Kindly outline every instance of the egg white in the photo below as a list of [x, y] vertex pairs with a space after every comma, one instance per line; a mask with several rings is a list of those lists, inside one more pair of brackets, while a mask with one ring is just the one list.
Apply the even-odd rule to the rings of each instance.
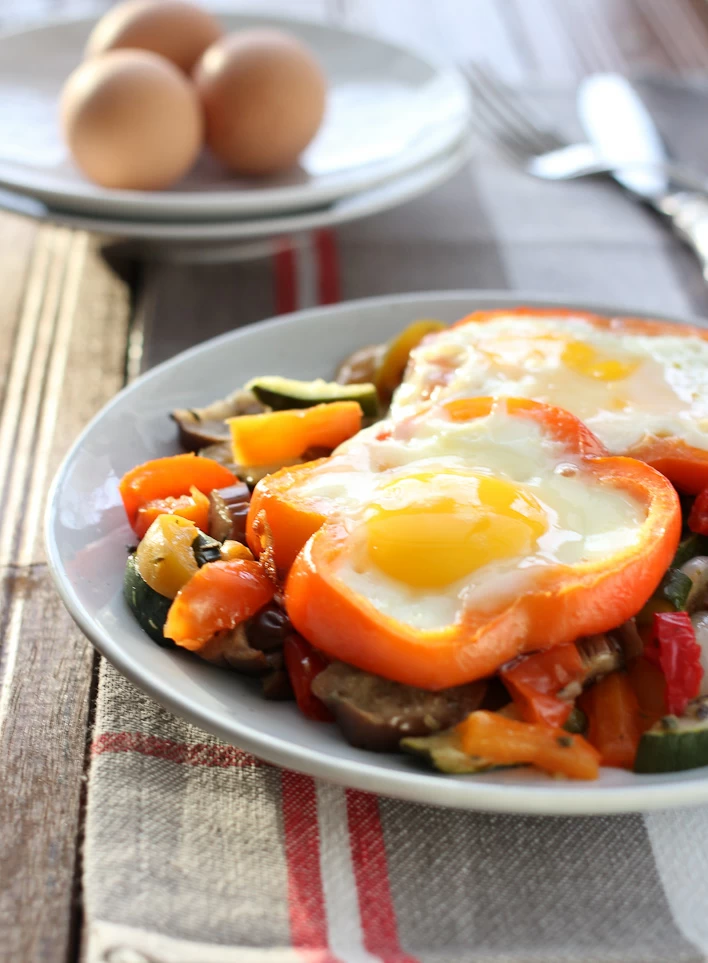
[[581, 466], [580, 460], [547, 436], [537, 422], [507, 414], [503, 404], [489, 415], [469, 422], [450, 422], [441, 411], [430, 411], [424, 419], [400, 423], [384, 422], [364, 431], [338, 449], [333, 457], [297, 484], [298, 496], [329, 500], [352, 533], [353, 545], [372, 508], [394, 481], [429, 472], [441, 473], [434, 491], [452, 495], [457, 503], [464, 504], [473, 482], [458, 473], [465, 471], [507, 480], [520, 486], [542, 505], [549, 525], [530, 555], [497, 560], [442, 588], [420, 590], [388, 576], [362, 551], [344, 552], [335, 571], [342, 582], [386, 615], [419, 629], [434, 629], [457, 622], [467, 604], [482, 612], [531, 589], [540, 572], [550, 566], [568, 566], [605, 559], [637, 543], [645, 508], [626, 492], [598, 484]]
[[[683, 438], [692, 447], [708, 450], [708, 342], [694, 336], [624, 334], [598, 329], [582, 318], [522, 317], [512, 314], [485, 323], [469, 323], [443, 332], [414, 351], [404, 382], [395, 394], [390, 416], [398, 420], [428, 398], [438, 401], [459, 397], [492, 396], [529, 398], [565, 408], [581, 419], [613, 453], [625, 453], [648, 436]], [[609, 382], [595, 379], [566, 366], [561, 359], [566, 339], [589, 344], [603, 357], [637, 365], [628, 377]], [[545, 342], [542, 351], [535, 352], [529, 342], [545, 335], [555, 340]], [[443, 365], [447, 383], [435, 385]]]

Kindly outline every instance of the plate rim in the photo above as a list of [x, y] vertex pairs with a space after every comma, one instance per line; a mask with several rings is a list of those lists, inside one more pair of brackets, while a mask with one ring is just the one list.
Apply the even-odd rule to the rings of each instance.
[[[62, 191], [46, 185], [42, 172], [36, 172], [19, 162], [0, 160], [0, 186], [43, 201], [67, 212], [88, 213], [98, 205], [105, 210], [111, 209], [116, 218], [127, 204], [134, 217], [138, 208], [147, 209], [147, 220], [178, 221], [206, 211], [216, 221], [261, 214], [295, 212], [335, 201], [402, 175], [452, 149], [467, 129], [472, 111], [472, 97], [462, 73], [454, 64], [438, 62], [414, 48], [360, 29], [353, 29], [306, 17], [290, 16], [274, 10], [260, 11], [251, 6], [235, 9], [213, 6], [206, 8], [218, 19], [258, 18], [286, 29], [292, 23], [351, 37], [388, 48], [415, 59], [439, 76], [447, 76], [466, 101], [466, 108], [441, 141], [414, 151], [403, 150], [390, 159], [359, 166], [335, 175], [333, 186], [309, 193], [303, 185], [268, 188], [248, 202], [249, 192], [244, 190], [194, 191], [137, 191], [102, 188], [87, 180], [85, 187], [89, 193], [80, 190]], [[36, 33], [43, 33], [69, 26], [80, 27], [96, 24], [101, 17], [84, 14], [51, 17], [40, 22], [0, 31], [0, 46], [5, 40]], [[364, 169], [385, 167], [377, 174], [365, 176]], [[223, 205], [229, 205], [229, 210], [224, 213]], [[92, 192], [101, 192], [101, 196], [92, 196]]]
[[84, 441], [104, 416], [140, 385], [145, 385], [188, 358], [193, 360], [258, 329], [297, 326], [299, 321], [314, 317], [335, 317], [357, 309], [374, 310], [426, 300], [453, 301], [465, 299], [502, 306], [559, 307], [614, 316], [642, 317], [707, 327], [708, 320], [697, 316], [679, 316], [601, 302], [530, 291], [475, 290], [461, 289], [449, 291], [422, 291], [357, 299], [276, 316], [224, 333], [185, 350], [155, 366], [121, 390], [95, 414], [70, 447], [55, 474], [48, 493], [43, 528], [48, 566], [54, 585], [71, 616], [99, 652], [140, 689], [180, 717], [232, 744], [270, 763], [353, 788], [420, 803], [454, 809], [536, 815], [605, 815], [693, 806], [708, 802], [708, 766], [704, 777], [685, 780], [678, 774], [668, 774], [665, 782], [596, 788], [573, 782], [575, 789], [559, 792], [550, 779], [548, 785], [509, 785], [467, 781], [443, 775], [385, 769], [385, 756], [371, 756], [384, 762], [357, 762], [354, 768], [344, 760], [324, 758], [318, 751], [236, 722], [226, 726], [215, 713], [203, 709], [149, 673], [114, 643], [108, 633], [96, 625], [74, 591], [71, 581], [63, 569], [53, 527], [59, 494], [71, 466]]
[[[32, 213], [29, 207], [16, 211], [62, 226], [91, 232], [124, 241], [137, 241], [155, 245], [185, 245], [203, 242], [247, 244], [256, 240], [266, 242], [280, 236], [334, 227], [373, 216], [407, 203], [441, 185], [458, 173], [471, 156], [471, 147], [466, 139], [449, 147], [449, 151], [433, 157], [415, 168], [334, 201], [331, 205], [321, 210], [287, 212], [261, 218], [207, 221], [154, 221], [118, 220], [97, 215], [74, 213], [48, 208], [43, 212]], [[0, 192], [0, 207], [12, 208], [11, 199], [4, 203]]]

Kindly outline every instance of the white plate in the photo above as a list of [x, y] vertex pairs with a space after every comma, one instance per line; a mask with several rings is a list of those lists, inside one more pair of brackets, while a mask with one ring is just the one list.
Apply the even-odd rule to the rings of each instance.
[[[270, 373], [309, 379], [332, 374], [337, 363], [356, 347], [387, 338], [417, 317], [437, 317], [449, 323], [474, 310], [510, 305], [559, 305], [559, 299], [472, 291], [377, 298], [303, 312], [247, 327], [202, 344], [153, 369], [122, 392], [90, 423], [72, 448], [54, 482], [48, 506], [46, 534], [49, 561], [59, 592], [74, 618], [98, 649], [122, 672], [168, 708], [218, 736], [269, 761], [350, 786], [421, 802], [460, 808], [548, 814], [608, 813], [651, 809], [708, 802], [708, 767], [679, 774], [638, 776], [618, 769], [604, 769], [597, 783], [560, 782], [530, 771], [510, 770], [475, 776], [448, 776], [424, 772], [403, 756], [373, 754], [348, 746], [335, 726], [307, 721], [291, 704], [263, 702], [253, 684], [233, 673], [209, 665], [185, 654], [157, 647], [140, 629], [122, 599], [121, 582], [127, 547], [134, 539], [125, 519], [117, 487], [120, 476], [137, 463], [177, 451], [174, 425], [166, 415], [172, 408], [205, 404], [257, 374]], [[631, 309], [575, 303], [576, 308], [608, 314], [643, 314]]]
[[299, 37], [313, 50], [328, 76], [329, 96], [326, 117], [320, 132], [302, 156], [300, 169], [257, 183], [231, 175], [205, 154], [194, 170], [177, 186], [164, 192], [117, 191], [90, 184], [72, 164], [57, 128], [57, 100], [63, 81], [80, 61], [94, 19], [63, 21], [0, 37], [0, 185], [39, 198], [52, 207], [85, 214], [151, 220], [232, 218], [312, 208], [398, 175], [451, 148], [462, 136], [469, 117], [469, 97], [464, 80], [452, 68], [439, 68], [410, 51], [366, 35], [294, 19], [231, 13], [217, 15], [228, 32], [260, 24], [279, 27]]
[[432, 189], [456, 173], [470, 155], [468, 145], [463, 143], [452, 150], [432, 159], [415, 169], [358, 193], [347, 196], [315, 211], [297, 212], [269, 217], [228, 221], [186, 222], [181, 223], [123, 220], [66, 213], [48, 208], [40, 201], [0, 190], [0, 207], [65, 226], [107, 235], [119, 239], [141, 240], [164, 244], [204, 243], [208, 242], [223, 243], [272, 238], [282, 235], [334, 226], [368, 216], [396, 206]]

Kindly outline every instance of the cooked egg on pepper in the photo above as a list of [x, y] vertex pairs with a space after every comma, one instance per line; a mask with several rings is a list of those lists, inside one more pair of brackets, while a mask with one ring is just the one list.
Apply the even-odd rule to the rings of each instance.
[[[369, 498], [381, 480], [414, 463], [424, 468], [441, 466], [451, 471], [471, 466], [482, 466], [522, 477], [533, 465], [535, 456], [561, 460], [566, 449], [565, 443], [551, 435], [532, 417], [533, 405], [528, 408], [529, 417], [508, 417], [507, 404], [493, 410], [488, 398], [447, 406], [424, 406], [407, 419], [380, 422], [360, 432], [339, 446], [332, 456], [314, 462], [284, 468], [260, 480], [253, 493], [249, 515], [252, 551], [259, 552], [259, 537], [253, 530], [253, 523], [259, 514], [264, 514], [272, 534], [275, 559], [280, 570], [286, 570], [309, 537], [330, 515], [355, 510]], [[583, 454], [603, 454], [604, 450], [598, 441], [573, 418], [572, 422]]]
[[298, 632], [329, 655], [399, 682], [431, 689], [457, 685], [489, 674], [518, 654], [608, 629], [634, 614], [654, 589], [674, 553], [681, 521], [676, 493], [665, 478], [642, 462], [608, 457], [594, 436], [568, 412], [524, 400], [477, 399], [421, 408], [412, 418], [376, 425], [342, 445], [332, 457], [285, 470], [261, 481], [255, 490], [248, 524], [252, 535], [258, 518], [267, 521], [276, 560], [283, 569], [292, 563], [286, 586], [286, 608]]
[[406, 375], [393, 400], [392, 414], [396, 419], [426, 399], [441, 400], [458, 397], [485, 396], [525, 397], [568, 409], [583, 421], [612, 453], [629, 454], [653, 464], [684, 489], [696, 493], [708, 484], [708, 330], [637, 319], [608, 319], [572, 311], [511, 309], [474, 314], [438, 335], [430, 337], [412, 353]]

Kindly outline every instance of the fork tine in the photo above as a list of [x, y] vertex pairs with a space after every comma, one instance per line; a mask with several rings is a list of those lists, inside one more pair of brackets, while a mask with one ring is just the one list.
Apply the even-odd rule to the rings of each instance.
[[488, 85], [480, 82], [476, 75], [470, 73], [466, 75], [470, 83], [476, 101], [473, 116], [486, 127], [486, 134], [488, 138], [496, 142], [500, 142], [507, 148], [513, 151], [517, 163], [522, 162], [531, 155], [542, 152], [541, 145], [535, 136], [529, 137], [528, 132], [520, 128], [514, 120], [510, 120], [505, 110], [500, 110], [496, 99], [490, 94]]
[[563, 146], [567, 144], [540, 123], [535, 122], [523, 112], [498, 78], [488, 68], [484, 69], [475, 63], [464, 66], [463, 71], [479, 99], [488, 108], [488, 113], [495, 115], [497, 136], [511, 136], [518, 148], [527, 155], [543, 153]]
[[488, 101], [495, 106], [506, 125], [514, 128], [518, 135], [526, 137], [530, 145], [532, 144], [535, 152], [542, 152], [560, 148], [568, 144], [547, 127], [545, 123], [535, 116], [528, 106], [524, 104], [524, 110], [520, 109], [518, 98], [512, 94], [491, 68], [471, 63], [466, 76], [475, 78], [477, 90], [485, 93]]
[[500, 128], [498, 114], [488, 106], [485, 99], [478, 94], [475, 107], [471, 117], [471, 125], [487, 142], [491, 142], [505, 154], [515, 165], [524, 165], [533, 154], [526, 140], [517, 138], [514, 131]]

